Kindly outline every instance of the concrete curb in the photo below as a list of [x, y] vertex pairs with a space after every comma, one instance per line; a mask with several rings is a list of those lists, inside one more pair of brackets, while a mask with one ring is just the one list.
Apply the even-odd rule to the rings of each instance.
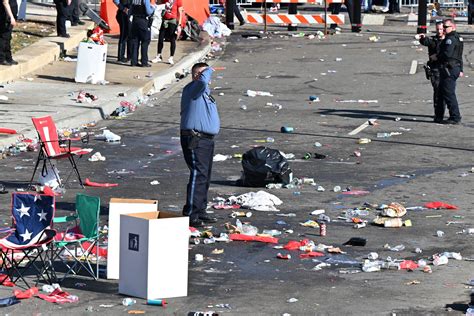
[[10, 66], [0, 66], [0, 82], [6, 82], [18, 79], [45, 66], [46, 65], [59, 59], [60, 55], [63, 50], [70, 50], [77, 47], [78, 43], [86, 37], [88, 28], [94, 26], [93, 22], [87, 22], [85, 25], [75, 29], [69, 29], [70, 38], [63, 38], [52, 36], [48, 36], [29, 46], [22, 49], [14, 54], [14, 60], [18, 61], [18, 65]]
[[[140, 98], [145, 95], [157, 92], [161, 90], [166, 86], [176, 81], [175, 73], [190, 70], [193, 64], [203, 59], [211, 51], [211, 42], [208, 37], [201, 42], [196, 51], [183, 57], [179, 62], [172, 67], [159, 73], [155, 76], [146, 82], [140, 88], [132, 88], [126, 91], [128, 98]], [[59, 120], [55, 122], [59, 129], [65, 128], [78, 127], [89, 122], [102, 120], [107, 118], [119, 105], [119, 101], [112, 100], [104, 104], [89, 108], [90, 110], [80, 115]], [[0, 140], [0, 148], [16, 143], [19, 135], [13, 135]], [[21, 131], [21, 134], [28, 138], [36, 138], [36, 131], [32, 127]], [[108, 89], [105, 84], [104, 89]]]

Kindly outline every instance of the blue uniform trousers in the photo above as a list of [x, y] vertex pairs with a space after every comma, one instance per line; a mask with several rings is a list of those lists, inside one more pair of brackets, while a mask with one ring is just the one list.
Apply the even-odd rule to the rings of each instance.
[[183, 209], [183, 216], [189, 216], [191, 220], [199, 218], [197, 217], [206, 213], [207, 201], [207, 196], [210, 183], [214, 150], [214, 140], [205, 138], [199, 138], [197, 145], [194, 149], [190, 149], [190, 146], [193, 141], [193, 136], [181, 136], [181, 145], [185, 161], [190, 171], [189, 181], [187, 187], [187, 194], [186, 203]]

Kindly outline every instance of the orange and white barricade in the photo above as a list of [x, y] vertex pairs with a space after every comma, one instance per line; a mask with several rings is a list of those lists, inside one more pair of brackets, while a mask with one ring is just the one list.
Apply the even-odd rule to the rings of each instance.
[[[335, 15], [331, 14], [317, 14], [313, 15], [305, 14], [268, 14], [265, 16], [264, 14], [248, 13], [247, 16], [247, 22], [255, 24], [262, 24], [266, 22], [268, 24], [326, 24], [324, 23], [333, 24], [337, 24], [339, 25], [344, 24], [344, 15], [342, 14]], [[327, 20], [324, 18], [327, 17]]]

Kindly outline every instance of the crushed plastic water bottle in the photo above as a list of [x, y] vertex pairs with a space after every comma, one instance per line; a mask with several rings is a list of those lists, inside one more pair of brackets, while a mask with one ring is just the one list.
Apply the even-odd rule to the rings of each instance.
[[124, 298], [122, 301], [122, 305], [125, 306], [130, 306], [136, 304], [136, 300], [131, 298]]
[[437, 237], [444, 237], [444, 233], [445, 234], [443, 231], [439, 230], [436, 232]]

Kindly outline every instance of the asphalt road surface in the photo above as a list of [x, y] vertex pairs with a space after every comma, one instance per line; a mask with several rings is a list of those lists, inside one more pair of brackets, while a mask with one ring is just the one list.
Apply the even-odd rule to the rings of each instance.
[[[299, 258], [300, 252], [274, 249], [274, 245], [254, 242], [238, 242], [190, 245], [189, 292], [188, 297], [171, 299], [167, 308], [146, 306], [142, 300], [132, 307], [122, 307], [117, 282], [69, 278], [64, 285], [65, 289], [80, 297], [80, 303], [58, 306], [34, 299], [3, 310], [10, 314], [88, 314], [92, 311], [111, 315], [134, 310], [144, 310], [148, 313], [184, 315], [192, 311], [217, 311], [221, 314], [247, 315], [258, 314], [326, 315], [367, 314], [427, 315], [460, 314], [466, 311], [471, 289], [467, 284], [472, 278], [474, 251], [473, 236], [456, 234], [464, 228], [474, 227], [472, 200], [474, 192], [473, 129], [472, 72], [467, 62], [466, 77], [458, 80], [458, 96], [464, 125], [451, 126], [432, 123], [432, 90], [419, 65], [416, 75], [408, 75], [412, 60], [425, 61], [427, 52], [414, 44], [412, 35], [385, 32], [376, 43], [368, 39], [374, 34], [341, 34], [322, 40], [288, 36], [283, 32], [256, 39], [243, 38], [238, 32], [228, 39], [224, 52], [211, 61], [213, 67], [226, 67], [215, 73], [211, 86], [219, 107], [222, 124], [221, 131], [216, 140], [216, 154], [230, 155], [239, 154], [262, 144], [297, 156], [289, 162], [295, 176], [312, 178], [326, 190], [318, 193], [315, 186], [305, 185], [292, 189], [264, 189], [283, 200], [279, 214], [296, 213], [295, 217], [276, 216], [275, 212], [255, 212], [247, 221], [260, 229], [294, 230], [280, 236], [280, 243], [307, 238], [318, 244], [332, 245], [347, 253], [343, 256], [327, 254], [333, 264], [318, 271], [312, 269], [319, 263]], [[191, 79], [187, 77], [172, 87], [151, 97], [150, 103], [125, 119], [100, 122], [94, 131], [100, 133], [99, 128], [106, 127], [123, 138], [119, 145], [92, 140], [91, 146], [107, 158], [105, 162], [80, 161], [79, 166], [83, 176], [99, 182], [117, 182], [119, 187], [107, 189], [79, 189], [75, 183], [58, 202], [58, 214], [73, 209], [75, 193], [82, 192], [101, 196], [103, 208], [102, 222], [106, 224], [109, 198], [116, 197], [159, 199], [160, 209], [180, 212], [184, 202], [188, 171], [181, 153], [178, 137], [180, 90]], [[441, 201], [459, 206], [458, 210], [411, 210], [403, 217], [412, 221], [413, 227], [385, 228], [369, 224], [366, 228], [354, 229], [353, 224], [337, 219], [345, 210], [363, 206], [365, 202], [375, 204], [398, 202], [406, 206], [420, 206], [429, 201]], [[338, 259], [362, 262], [371, 251], [383, 258], [431, 261], [431, 255], [445, 251], [460, 252], [465, 260], [450, 259], [447, 265], [433, 266], [431, 275], [422, 271], [390, 270], [368, 273], [342, 273], [361, 269], [357, 264], [334, 263]], [[240, 160], [233, 158], [214, 164], [210, 198], [230, 196], [258, 190], [234, 185], [242, 170]], [[11, 191], [30, 177], [35, 154], [27, 153], [1, 161], [1, 179]], [[333, 220], [327, 226], [327, 237], [320, 237], [318, 228], [303, 227], [299, 224], [315, 217], [308, 213], [316, 209], [324, 209]], [[224, 223], [236, 221], [229, 218], [230, 210], [213, 210], [219, 221], [211, 228], [215, 235], [225, 231]], [[10, 195], [1, 195], [2, 219], [8, 223]], [[371, 192], [361, 196], [332, 192], [335, 186]], [[377, 119], [375, 126], [370, 126], [353, 137], [347, 134], [371, 118]], [[343, 246], [352, 237], [366, 238], [367, 244], [361, 247]], [[273, 96], [247, 97], [248, 89], [270, 92]], [[327, 155], [326, 159], [300, 159], [307, 152]], [[384, 244], [405, 246], [405, 250], [396, 252], [384, 248]], [[295, 132], [287, 134], [280, 133], [281, 126], [292, 126]], [[377, 138], [377, 133], [400, 132], [388, 138]], [[293, 256], [290, 260], [276, 259], [279, 252]], [[370, 144], [357, 144], [359, 138], [372, 138]], [[204, 262], [196, 262], [194, 258], [197, 253], [204, 255]], [[466, 44], [465, 59], [471, 58], [471, 51]], [[378, 212], [372, 209], [367, 219], [372, 220]], [[308, 102], [311, 95], [319, 97], [319, 102]], [[224, 250], [223, 254], [210, 254], [215, 248]], [[1, 288], [3, 296], [8, 296], [11, 289]], [[268, 137], [275, 138], [273, 143], [261, 143]], [[444, 231], [444, 237], [436, 237], [437, 230]], [[152, 180], [159, 180], [159, 185], [149, 185]], [[100, 307], [101, 304], [115, 304], [111, 307]], [[415, 253], [415, 248], [421, 248], [423, 253]], [[27, 168], [15, 170], [15, 165]]]

